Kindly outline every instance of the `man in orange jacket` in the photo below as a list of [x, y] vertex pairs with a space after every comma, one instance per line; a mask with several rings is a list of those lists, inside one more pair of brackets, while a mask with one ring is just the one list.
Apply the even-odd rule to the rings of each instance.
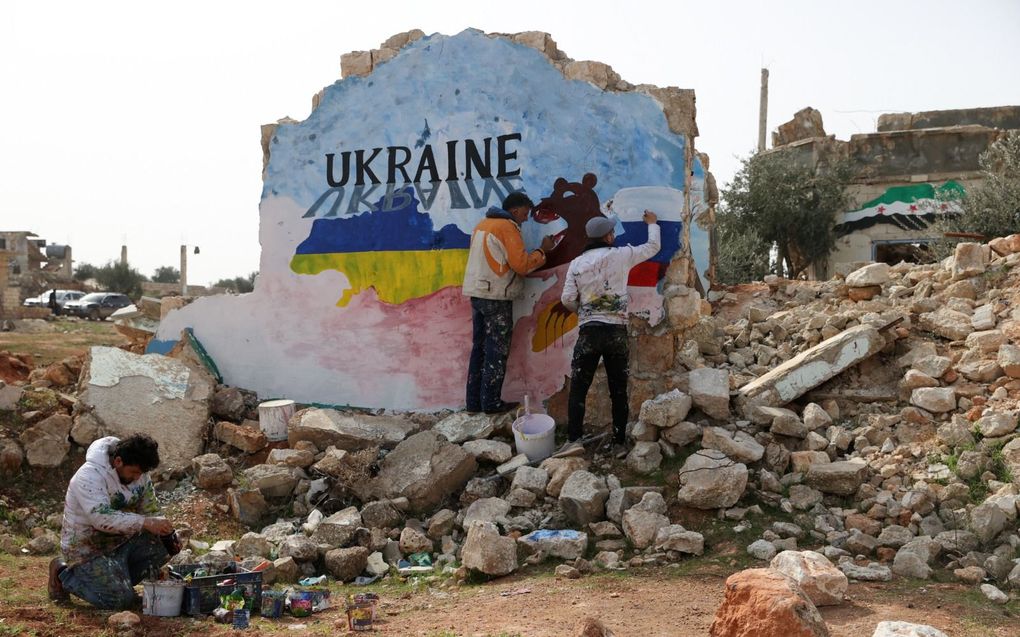
[[514, 192], [506, 197], [501, 208], [491, 207], [472, 234], [462, 294], [471, 298], [473, 327], [473, 343], [469, 363], [466, 398], [468, 412], [502, 413], [511, 409], [517, 404], [504, 402], [501, 396], [513, 326], [513, 299], [519, 298], [523, 292], [524, 276], [542, 266], [546, 259], [545, 253], [554, 247], [553, 237], [545, 236], [539, 249], [528, 253], [524, 246], [520, 226], [528, 217], [533, 203], [524, 193]]

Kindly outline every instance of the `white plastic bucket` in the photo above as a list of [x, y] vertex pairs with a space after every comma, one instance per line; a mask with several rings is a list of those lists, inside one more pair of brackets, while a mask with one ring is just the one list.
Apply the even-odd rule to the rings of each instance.
[[517, 418], [512, 424], [511, 428], [514, 435], [517, 452], [526, 454], [530, 462], [540, 461], [548, 457], [553, 453], [555, 446], [555, 421], [546, 414], [530, 414], [529, 396], [525, 395], [525, 414]]
[[265, 434], [267, 439], [272, 442], [286, 440], [288, 436], [287, 428], [288, 422], [295, 412], [295, 401], [283, 399], [264, 402], [259, 405], [259, 423], [261, 431]]
[[170, 617], [175, 617], [180, 615], [185, 589], [183, 582], [171, 581], [143, 582], [143, 614], [151, 616]]

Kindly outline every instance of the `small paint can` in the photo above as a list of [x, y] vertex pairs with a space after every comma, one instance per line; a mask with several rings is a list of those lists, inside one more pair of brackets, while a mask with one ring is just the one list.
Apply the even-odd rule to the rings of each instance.
[[290, 603], [291, 615], [295, 617], [307, 617], [312, 614], [313, 604], [313, 597], [310, 592], [301, 591], [293, 593], [290, 597]]
[[233, 618], [232, 625], [234, 629], [247, 629], [250, 625], [250, 611], [247, 609], [237, 609], [233, 611]]
[[346, 610], [348, 619], [348, 626], [350, 631], [371, 631], [373, 628], [373, 604], [369, 601], [361, 601], [348, 603]]

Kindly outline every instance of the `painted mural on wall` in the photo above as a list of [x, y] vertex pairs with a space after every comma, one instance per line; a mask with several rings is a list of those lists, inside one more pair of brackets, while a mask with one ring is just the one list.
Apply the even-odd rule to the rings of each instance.
[[958, 213], [961, 209], [955, 202], [961, 198], [964, 193], [964, 187], [958, 182], [950, 180], [939, 186], [927, 183], [888, 187], [882, 195], [864, 203], [859, 208], [845, 213], [837, 219], [836, 230], [838, 234], [846, 234], [878, 224], [892, 224], [904, 230], [924, 230], [937, 215]]
[[[368, 76], [343, 79], [326, 89], [315, 111], [303, 122], [280, 124], [272, 138], [260, 209], [261, 266], [254, 293], [237, 297], [205, 297], [165, 318], [157, 335], [163, 346], [189, 326], [219, 365], [226, 382], [258, 391], [261, 397], [284, 396], [305, 402], [405, 409], [462, 407], [471, 332], [469, 300], [460, 293], [470, 234], [489, 206], [498, 205], [509, 192], [524, 191], [538, 204], [521, 229], [530, 250], [551, 233], [559, 242], [545, 266], [527, 278], [524, 298], [515, 302], [513, 343], [503, 397], [513, 401], [526, 393], [543, 400], [563, 387], [576, 334], [576, 320], [558, 302], [567, 263], [583, 249], [585, 221], [601, 214], [617, 220], [617, 244], [640, 244], [648, 235], [640, 216], [646, 208], [658, 212], [663, 230], [663, 250], [630, 273], [631, 310], [654, 324], [663, 320], [661, 285], [669, 261], [680, 248], [689, 140], [670, 131], [660, 105], [644, 93], [607, 93], [583, 81], [566, 80], [545, 56], [529, 47], [469, 30], [454, 36], [433, 35], [414, 42]], [[692, 227], [692, 246], [700, 273], [708, 267], [708, 232]], [[690, 197], [697, 213], [705, 172], [695, 160]]]

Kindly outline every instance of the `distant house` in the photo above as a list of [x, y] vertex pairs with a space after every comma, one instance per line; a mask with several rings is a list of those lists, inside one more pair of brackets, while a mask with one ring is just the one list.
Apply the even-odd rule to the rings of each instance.
[[22, 305], [25, 298], [39, 294], [42, 290], [58, 286], [62, 288], [75, 287], [72, 283], [72, 251], [70, 246], [50, 244], [31, 231], [0, 231], [0, 317], [15, 318], [35, 313]]

